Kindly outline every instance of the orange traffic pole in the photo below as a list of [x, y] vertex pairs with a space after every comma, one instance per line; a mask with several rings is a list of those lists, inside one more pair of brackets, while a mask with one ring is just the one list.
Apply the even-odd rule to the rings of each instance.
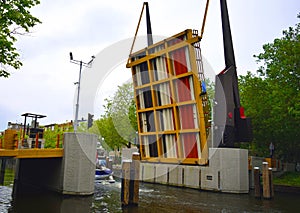
[[60, 134], [57, 134], [57, 139], [56, 148], [59, 148], [60, 138]]
[[35, 148], [38, 148], [38, 146], [39, 140], [38, 142], [39, 136], [37, 132], [36, 134], [36, 139], [35, 144]]

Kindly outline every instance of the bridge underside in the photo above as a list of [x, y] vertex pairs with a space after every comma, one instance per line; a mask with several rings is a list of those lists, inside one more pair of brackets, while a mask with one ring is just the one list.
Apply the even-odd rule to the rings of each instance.
[[15, 158], [17, 159], [17, 167], [15, 175], [14, 189], [14, 193], [16, 194], [33, 192], [37, 189], [42, 190], [47, 189], [53, 191], [62, 192], [58, 189], [61, 189], [62, 181], [62, 166], [64, 151], [62, 148], [57, 148], [53, 149], [0, 149], [0, 159]]
[[19, 194], [26, 194], [42, 192], [46, 190], [49, 191], [54, 191], [60, 193], [62, 192], [62, 188], [63, 174], [62, 170], [63, 168], [63, 158], [19, 158], [17, 161], [17, 170], [15, 175], [14, 188], [13, 196]]

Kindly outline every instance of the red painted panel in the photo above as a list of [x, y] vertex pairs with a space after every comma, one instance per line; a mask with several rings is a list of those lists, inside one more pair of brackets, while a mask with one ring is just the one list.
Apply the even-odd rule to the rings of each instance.
[[190, 88], [189, 77], [183, 77], [185, 78], [181, 78], [177, 80], [177, 86], [178, 96], [178, 100], [176, 101], [181, 102], [188, 101], [192, 99]]
[[195, 128], [194, 123], [194, 119], [193, 106], [191, 105], [188, 105], [184, 106], [180, 106], [179, 109], [180, 113], [181, 127], [183, 129], [193, 129]]
[[192, 133], [187, 133], [189, 134], [183, 134], [183, 141], [184, 145], [185, 153], [186, 158], [198, 158], [197, 143], [197, 141], [196, 134]]
[[246, 119], [246, 117], [244, 112], [244, 108], [242, 107], [240, 107], [240, 118], [242, 119]]
[[176, 74], [177, 75], [181, 75], [179, 74], [186, 73], [188, 71], [187, 66], [187, 64], [185, 52], [185, 48], [181, 48], [172, 52], [172, 56], [174, 64], [174, 70]]

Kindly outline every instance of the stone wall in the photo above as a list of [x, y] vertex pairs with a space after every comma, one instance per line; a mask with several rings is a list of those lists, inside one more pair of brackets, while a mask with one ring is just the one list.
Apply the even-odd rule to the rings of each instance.
[[154, 163], [142, 162], [140, 166], [140, 180], [147, 182], [194, 188], [198, 189], [234, 193], [249, 193], [248, 160], [248, 151], [243, 149], [217, 148], [209, 148], [209, 166], [182, 165], [170, 164]]

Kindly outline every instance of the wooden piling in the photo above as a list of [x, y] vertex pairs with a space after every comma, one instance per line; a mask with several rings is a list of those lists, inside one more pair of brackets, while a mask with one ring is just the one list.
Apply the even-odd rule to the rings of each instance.
[[270, 174], [268, 164], [268, 162], [263, 162], [262, 172], [263, 174], [263, 198], [267, 199], [271, 199], [272, 198], [271, 193], [271, 188], [274, 188], [271, 186], [270, 179]]
[[139, 201], [139, 172], [140, 162], [139, 164], [140, 157], [139, 153], [133, 153], [132, 160], [133, 161], [123, 161], [122, 164], [122, 173], [121, 194], [121, 199], [122, 207], [131, 206], [137, 206]]
[[114, 169], [112, 167], [112, 161], [110, 161], [109, 157], [106, 157], [106, 167], [110, 169], [110, 170]]
[[6, 168], [6, 158], [1, 158], [1, 164], [0, 179], [0, 185], [4, 185], [5, 170]]
[[107, 157], [105, 158], [106, 162], [106, 167], [110, 169], [109, 166], [109, 157]]
[[254, 167], [254, 181], [255, 197], [257, 198], [261, 198], [261, 190], [260, 175], [260, 171], [259, 167]]
[[268, 171], [269, 178], [270, 188], [270, 195], [272, 199], [274, 196], [274, 190], [273, 181], [273, 177], [272, 168], [269, 168]]
[[129, 161], [123, 161], [122, 164], [122, 174], [121, 191], [121, 199], [122, 207], [128, 206], [129, 204], [129, 197], [130, 179], [130, 166], [131, 162]]
[[130, 204], [134, 205], [138, 205], [139, 199], [139, 183], [140, 165], [140, 157], [139, 153], [133, 153], [132, 158], [131, 171], [131, 179], [132, 183], [131, 184], [133, 185], [132, 190], [132, 195], [130, 200]]

